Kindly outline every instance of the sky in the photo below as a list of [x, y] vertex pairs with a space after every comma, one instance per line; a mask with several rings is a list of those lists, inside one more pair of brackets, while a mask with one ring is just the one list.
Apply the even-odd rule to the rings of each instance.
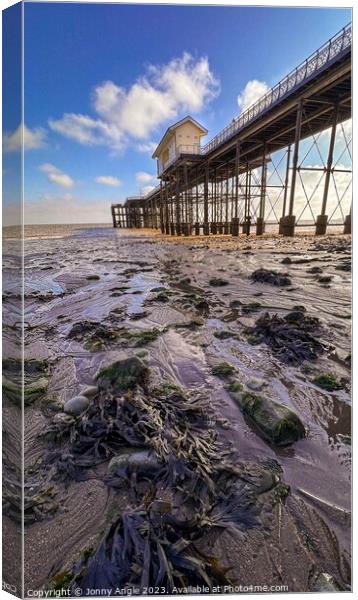
[[[190, 114], [209, 130], [207, 141], [268, 89], [351, 20], [350, 10], [325, 8], [281, 8], [121, 5], [25, 2], [25, 71], [24, 75], [25, 115], [24, 121], [25, 163], [25, 218], [28, 223], [110, 222], [110, 203], [123, 201], [127, 196], [146, 192], [155, 185], [156, 163], [151, 157], [153, 150], [170, 124]], [[5, 203], [17, 192], [11, 182], [11, 173], [18, 159], [20, 135], [18, 112], [8, 101], [4, 114], [4, 183]], [[16, 55], [8, 59], [8, 73], [16, 69]]]

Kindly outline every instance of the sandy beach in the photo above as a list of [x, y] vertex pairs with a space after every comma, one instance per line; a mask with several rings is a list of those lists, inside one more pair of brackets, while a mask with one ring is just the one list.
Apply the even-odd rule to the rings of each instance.
[[[192, 555], [204, 565], [202, 576], [195, 571], [192, 582], [215, 586], [287, 586], [287, 591], [299, 592], [329, 589], [350, 589], [350, 522], [351, 400], [350, 396], [351, 260], [350, 236], [244, 237], [215, 236], [179, 239], [144, 230], [114, 230], [107, 226], [28, 227], [25, 249], [25, 371], [31, 391], [25, 398], [25, 477], [26, 483], [25, 588], [41, 589], [78, 584], [82, 588], [91, 579], [104, 537], [109, 544], [108, 532], [115, 522], [124, 524], [123, 515], [144, 505], [148, 511], [159, 503], [159, 512], [170, 513], [178, 534], [178, 482], [170, 484], [152, 464], [145, 477], [138, 466], [135, 481], [125, 472], [108, 469], [118, 441], [100, 438], [94, 452], [88, 428], [106, 410], [109, 392], [114, 396], [114, 384], [105, 368], [134, 358], [147, 378], [121, 400], [145, 415], [143, 428], [149, 424], [148, 402], [161, 414], [161, 405], [176, 406], [180, 429], [191, 401], [198, 407], [184, 424], [196, 451], [183, 446], [183, 460], [198, 472], [208, 464], [218, 473], [225, 462], [231, 487], [224, 487], [218, 474], [211, 496], [212, 507], [191, 530], [182, 528]], [[248, 405], [249, 401], [283, 406], [300, 423], [292, 439], [283, 439], [287, 432], [271, 434]], [[155, 445], [162, 439], [151, 423], [151, 434], [144, 430], [151, 454], [144, 457], [167, 467], [175, 447], [180, 458], [178, 440], [167, 440], [169, 451]], [[240, 491], [230, 506], [230, 518], [218, 517], [218, 507], [212, 497], [222, 490], [220, 503], [240, 480]], [[72, 413], [66, 404], [80, 394], [87, 410]], [[181, 489], [180, 503], [195, 515], [198, 507], [188, 506]], [[5, 518], [8, 528], [18, 527], [11, 513]], [[12, 394], [5, 399], [5, 411], [14, 405]], [[5, 309], [14, 301], [10, 290], [5, 297]], [[10, 362], [5, 375], [13, 381]], [[238, 515], [241, 496], [245, 515]], [[130, 581], [135, 582], [136, 574], [132, 567]], [[137, 437], [132, 447], [142, 449]]]

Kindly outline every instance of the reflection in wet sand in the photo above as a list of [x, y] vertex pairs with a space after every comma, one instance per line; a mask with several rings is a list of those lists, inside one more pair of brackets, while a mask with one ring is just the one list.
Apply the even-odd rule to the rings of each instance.
[[[307, 237], [287, 239], [267, 237], [232, 240], [228, 237], [183, 240], [171, 239], [149, 232], [122, 232], [103, 227], [63, 231], [32, 236], [26, 243], [26, 357], [48, 362], [46, 393], [26, 408], [26, 472], [33, 472], [50, 447], [43, 436], [62, 413], [64, 403], [95, 383], [95, 377], [101, 367], [122, 359], [124, 355], [140, 356], [150, 368], [152, 379], [159, 385], [164, 381], [204, 395], [226, 426], [220, 429], [220, 440], [231, 447], [233, 460], [261, 462], [275, 459], [282, 470], [282, 481], [289, 491], [280, 499], [272, 494], [263, 496], [258, 526], [246, 532], [244, 548], [238, 536], [208, 531], [198, 543], [203, 551], [211, 548], [235, 582], [262, 584], [285, 583], [291, 592], [317, 589], [322, 573], [328, 573], [340, 589], [348, 589], [350, 582], [350, 438], [351, 416], [350, 385], [350, 240], [347, 236]], [[56, 573], [70, 571], [87, 546], [96, 547], [117, 514], [131, 502], [124, 489], [119, 492], [106, 487], [100, 465], [86, 481], [73, 481], [68, 485], [55, 478], [57, 510], [38, 518], [27, 529], [26, 579], [34, 587], [46, 586]], [[251, 344], [248, 332], [265, 312], [283, 319], [294, 310], [320, 321], [319, 339], [325, 350], [314, 360], [289, 365], [265, 343]], [[306, 436], [288, 447], [279, 447], [267, 442], [253, 422], [242, 411], [228, 389], [228, 381], [212, 374], [213, 367], [224, 362], [231, 365], [244, 391], [280, 403], [298, 415], [306, 430]], [[286, 274], [290, 281], [283, 287], [251, 279], [252, 273], [261, 268]], [[332, 374], [339, 389], [330, 391], [314, 383], [320, 375]], [[93, 326], [90, 343], [86, 332], [70, 336], [74, 326], [88, 322]], [[42, 483], [50, 486], [48, 473]]]

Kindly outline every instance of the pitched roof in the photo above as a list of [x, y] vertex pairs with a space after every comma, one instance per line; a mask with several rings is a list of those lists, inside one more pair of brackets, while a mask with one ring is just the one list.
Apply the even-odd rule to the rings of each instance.
[[208, 134], [208, 130], [204, 127], [192, 117], [188, 115], [176, 123], [170, 126], [166, 131], [159, 143], [157, 147], [152, 156], [152, 158], [156, 158], [160, 152], [163, 145], [167, 140], [172, 133], [180, 126], [188, 121], [194, 124], [202, 133], [204, 135]]

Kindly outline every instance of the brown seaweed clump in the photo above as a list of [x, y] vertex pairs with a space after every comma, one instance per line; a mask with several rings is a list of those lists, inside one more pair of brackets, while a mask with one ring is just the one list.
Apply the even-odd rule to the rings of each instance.
[[265, 343], [269, 346], [277, 357], [283, 362], [288, 364], [297, 365], [307, 360], [310, 361], [315, 360], [327, 349], [317, 337], [321, 331], [319, 319], [315, 317], [311, 317], [300, 311], [292, 311], [283, 318], [278, 316], [277, 314], [273, 315], [266, 313], [259, 318], [254, 326], [246, 329], [246, 333], [249, 337], [250, 343], [255, 344]]
[[256, 526], [259, 509], [257, 500], [262, 480], [276, 482], [275, 475], [266, 475], [265, 466], [250, 480], [243, 466], [229, 459], [230, 449], [222, 444], [217, 437], [220, 424], [208, 399], [198, 392], [189, 392], [170, 384], [158, 388], [151, 385], [149, 369], [136, 356], [118, 362], [99, 373], [97, 380], [99, 391], [86, 411], [77, 418], [52, 425], [52, 432], [62, 445], [61, 452], [54, 451], [49, 458], [55, 473], [69, 477], [82, 478], [99, 463], [109, 461], [105, 483], [113, 489], [129, 488], [130, 504], [114, 522], [91, 555], [82, 558], [73, 568], [71, 586], [82, 589], [95, 588], [160, 586], [169, 594], [175, 586], [204, 584], [210, 587], [229, 581], [226, 571], [220, 565], [216, 557], [208, 556], [199, 551], [196, 542], [203, 539], [212, 530], [222, 531], [227, 528], [241, 537], [248, 528]]
[[276, 271], [261, 268], [256, 270], [251, 274], [250, 278], [255, 282], [267, 283], [276, 286], [281, 287], [285, 287], [291, 285], [291, 280], [287, 273], [280, 273]]

